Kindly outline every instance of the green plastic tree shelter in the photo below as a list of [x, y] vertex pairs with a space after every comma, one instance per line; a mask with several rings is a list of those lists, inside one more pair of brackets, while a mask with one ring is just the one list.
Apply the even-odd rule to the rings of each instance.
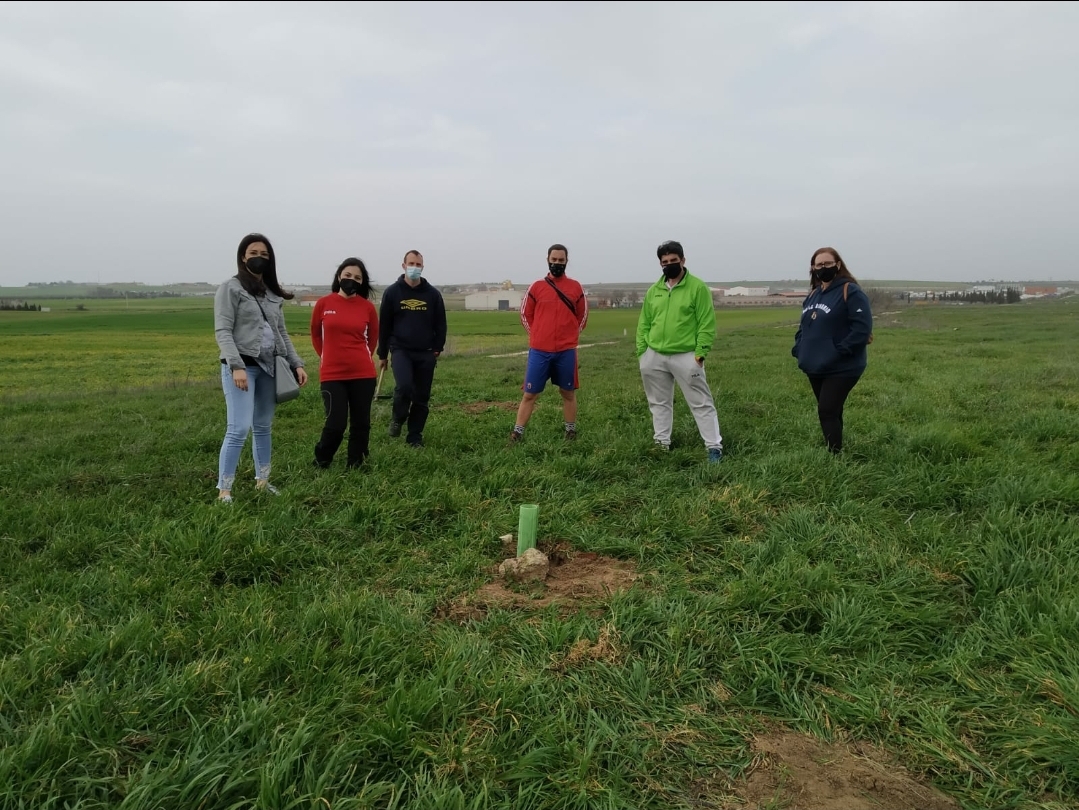
[[538, 522], [538, 504], [522, 504], [520, 508], [517, 555], [521, 556], [528, 548], [535, 548]]

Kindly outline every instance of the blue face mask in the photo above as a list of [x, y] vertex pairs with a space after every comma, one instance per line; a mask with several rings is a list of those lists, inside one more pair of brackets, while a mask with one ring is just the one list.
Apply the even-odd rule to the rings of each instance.
[[407, 266], [405, 270], [406, 277], [410, 280], [415, 281], [420, 279], [423, 271], [423, 267]]

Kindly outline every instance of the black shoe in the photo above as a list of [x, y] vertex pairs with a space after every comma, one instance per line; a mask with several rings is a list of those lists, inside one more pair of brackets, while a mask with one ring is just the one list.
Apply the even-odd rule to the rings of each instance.
[[417, 448], [422, 448], [425, 446], [422, 437], [418, 437], [414, 439], [407, 439], [407, 443], [410, 447]]
[[331, 466], [331, 462], [323, 462], [316, 458], [312, 462], [315, 467], [319, 469], [327, 469]]
[[570, 429], [564, 431], [564, 439], [567, 441], [575, 441], [577, 437], [577, 433], [575, 429]]
[[402, 428], [402, 424], [396, 420], [392, 420], [389, 425], [388, 431], [388, 435], [395, 438], [400, 436]]
[[352, 471], [350, 470], [364, 469], [366, 466], [367, 457], [364, 457], [357, 461], [349, 461], [346, 466], [346, 469]]

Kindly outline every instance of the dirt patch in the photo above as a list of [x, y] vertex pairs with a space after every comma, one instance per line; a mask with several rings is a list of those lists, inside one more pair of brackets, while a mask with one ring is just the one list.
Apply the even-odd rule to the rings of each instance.
[[725, 796], [706, 795], [708, 790], [698, 790], [698, 807], [749, 810], [776, 808], [797, 810], [960, 810], [957, 803], [917, 778], [896, 762], [894, 757], [881, 749], [866, 743], [827, 743], [807, 735], [784, 731], [777, 731], [753, 740], [754, 762], [744, 779], [727, 786], [729, 790], [716, 786]]
[[602, 661], [611, 664], [619, 663], [623, 657], [623, 653], [617, 631], [613, 626], [608, 624], [602, 628], [595, 643], [586, 638], [578, 639], [564, 655], [552, 657], [551, 669], [558, 672], [564, 672], [578, 667], [587, 662]]
[[[551, 567], [546, 580], [533, 586], [515, 586], [496, 580], [485, 585], [472, 594], [463, 596], [436, 611], [439, 617], [460, 623], [483, 618], [490, 608], [526, 610], [540, 610], [556, 604], [566, 614], [591, 607], [619, 591], [628, 589], [637, 578], [635, 565], [591, 552], [575, 551], [567, 541], [539, 541], [537, 547], [547, 555]], [[606, 660], [610, 652], [610, 638], [604, 643], [602, 638], [588, 650], [579, 650], [574, 656], [593, 655]], [[505, 541], [503, 545], [503, 559], [516, 555], [516, 542]], [[492, 568], [492, 576], [497, 576], [497, 568]], [[593, 646], [598, 647], [599, 653], [592, 650]]]
[[494, 410], [499, 411], [517, 411], [520, 402], [501, 401], [503, 402], [489, 401], [478, 401], [461, 405], [461, 409], [467, 413], [473, 415]]

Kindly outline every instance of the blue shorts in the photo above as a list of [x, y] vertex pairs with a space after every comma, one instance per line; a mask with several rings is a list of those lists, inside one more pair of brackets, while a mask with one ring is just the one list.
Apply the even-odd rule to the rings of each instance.
[[572, 391], [579, 387], [577, 364], [577, 349], [569, 349], [558, 352], [547, 352], [530, 348], [529, 350], [523, 390], [527, 393], [537, 394], [543, 391], [548, 379], [563, 390]]

